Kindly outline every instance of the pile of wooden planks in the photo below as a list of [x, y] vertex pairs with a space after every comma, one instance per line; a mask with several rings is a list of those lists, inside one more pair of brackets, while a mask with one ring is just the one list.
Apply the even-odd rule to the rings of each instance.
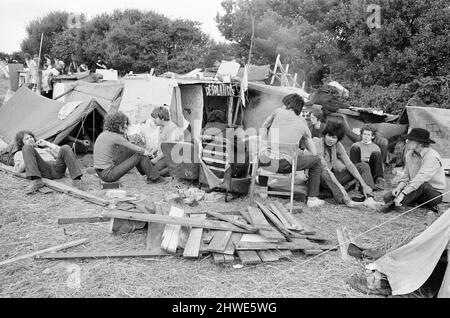
[[257, 201], [257, 207], [249, 206], [245, 211], [215, 212], [211, 211], [190, 213], [186, 215], [183, 209], [173, 206], [167, 212], [158, 205], [154, 214], [138, 213], [116, 210], [104, 211], [103, 216], [115, 219], [139, 221], [148, 223], [147, 240], [147, 251], [153, 256], [172, 255], [176, 254], [188, 258], [197, 258], [211, 254], [215, 263], [225, 263], [239, 261], [244, 264], [257, 264], [263, 262], [271, 262], [292, 257], [292, 251], [300, 251], [308, 255], [318, 254], [325, 250], [333, 249], [337, 247], [323, 244], [327, 239], [320, 237], [308, 226], [289, 213], [281, 203], [275, 201], [266, 206]]

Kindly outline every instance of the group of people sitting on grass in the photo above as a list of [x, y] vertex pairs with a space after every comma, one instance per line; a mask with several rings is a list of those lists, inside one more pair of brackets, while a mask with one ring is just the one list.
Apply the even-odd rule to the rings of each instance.
[[[321, 113], [316, 111], [311, 114], [311, 124], [310, 128], [301, 114], [304, 104], [302, 97], [296, 94], [289, 94], [282, 99], [283, 106], [275, 110], [267, 117], [262, 126], [262, 140], [269, 141], [260, 154], [260, 166], [277, 167], [275, 172], [282, 173], [292, 172], [292, 158], [284, 145], [298, 144], [296, 171], [307, 170], [307, 207], [315, 207], [325, 204], [323, 199], [332, 197], [338, 202], [354, 208], [363, 205], [373, 208], [382, 208], [385, 213], [397, 207], [419, 203], [425, 203], [430, 209], [437, 211], [436, 205], [442, 201], [442, 194], [446, 187], [444, 170], [439, 154], [429, 146], [435, 142], [430, 139], [428, 130], [415, 128], [406, 137], [407, 151], [405, 157], [405, 173], [403, 178], [393, 190], [386, 192], [383, 203], [368, 205], [367, 201], [374, 203], [372, 192], [382, 190], [378, 185], [384, 181], [383, 160], [382, 149], [374, 142], [376, 130], [368, 124], [361, 129], [361, 140], [352, 145], [348, 155], [341, 141], [346, 134], [342, 122], [329, 120], [324, 125]], [[162, 142], [176, 142], [184, 140], [177, 127], [170, 119], [167, 107], [156, 107], [151, 114], [154, 124], [159, 127], [159, 136], [157, 146], [151, 149], [139, 146], [127, 140], [127, 132], [130, 122], [125, 114], [118, 112], [108, 115], [104, 123], [104, 130], [98, 137], [93, 147], [94, 167], [99, 178], [107, 183], [117, 181], [135, 166], [141, 175], [145, 175], [147, 183], [157, 183], [168, 172], [161, 148]], [[43, 140], [36, 141], [32, 132], [22, 130], [16, 134], [16, 143], [20, 151], [14, 155], [15, 171], [25, 172], [27, 177], [34, 181], [27, 193], [31, 193], [43, 186], [41, 178], [57, 179], [62, 178], [67, 168], [75, 186], [83, 189], [81, 165], [68, 145], [58, 146]], [[350, 198], [345, 186], [355, 178], [363, 196], [358, 198]], [[260, 177], [258, 181], [261, 186], [267, 186], [268, 177]], [[271, 148], [271, 142], [276, 142], [279, 146]], [[304, 149], [300, 149], [301, 145], [305, 145]]]
[[[384, 181], [384, 161], [382, 151], [378, 145], [374, 143], [376, 130], [370, 125], [364, 126], [361, 130], [361, 140], [352, 145], [348, 155], [341, 141], [345, 135], [345, 128], [340, 121], [328, 120], [324, 125], [321, 121], [322, 116], [321, 112], [315, 111], [311, 114], [311, 123], [310, 128], [301, 114], [304, 104], [303, 98], [296, 94], [289, 94], [282, 99], [283, 106], [273, 111], [264, 122], [262, 126], [264, 130], [261, 138], [269, 141], [268, 146], [261, 150], [260, 165], [265, 166], [277, 167], [277, 173], [286, 173], [291, 171], [292, 159], [285, 145], [294, 144], [305, 144], [305, 150], [298, 149], [297, 158], [297, 171], [308, 170], [308, 192], [307, 207], [315, 207], [324, 204], [323, 198], [332, 197], [339, 202], [351, 207], [365, 205], [386, 212], [398, 207], [416, 204], [423, 204], [437, 213], [437, 206], [442, 200], [442, 194], [446, 188], [444, 168], [439, 154], [429, 146], [435, 142], [430, 139], [430, 134], [426, 129], [414, 128], [406, 137], [405, 172], [403, 178], [395, 188], [384, 195], [384, 204], [375, 205], [352, 201], [344, 186], [354, 179], [358, 182], [365, 201], [373, 196], [373, 192], [383, 190], [377, 185]], [[260, 185], [267, 186], [267, 177], [259, 180]], [[270, 141], [278, 143], [278, 147], [270, 147]], [[276, 141], [272, 136], [276, 135]]]
[[[154, 124], [159, 127], [159, 133], [157, 145], [149, 150], [131, 143], [127, 138], [127, 130], [130, 124], [128, 117], [120, 111], [106, 116], [104, 124], [104, 130], [98, 137], [93, 147], [94, 167], [99, 178], [106, 182], [115, 182], [136, 166], [140, 174], [145, 175], [147, 183], [156, 183], [162, 181], [161, 176], [168, 173], [161, 148], [161, 143], [171, 141], [180, 141], [183, 137], [178, 132], [177, 126], [171, 121], [168, 109], [161, 106], [154, 109], [151, 114]], [[25, 173], [27, 178], [33, 180], [26, 192], [30, 194], [35, 192], [45, 185], [41, 178], [58, 179], [63, 177], [67, 168], [72, 181], [73, 186], [81, 190], [87, 190], [87, 184], [81, 180], [82, 175], [81, 164], [72, 150], [68, 145], [58, 146], [42, 139], [37, 140], [31, 131], [19, 131], [16, 135], [15, 141], [18, 149], [14, 156], [14, 170], [18, 173]]]

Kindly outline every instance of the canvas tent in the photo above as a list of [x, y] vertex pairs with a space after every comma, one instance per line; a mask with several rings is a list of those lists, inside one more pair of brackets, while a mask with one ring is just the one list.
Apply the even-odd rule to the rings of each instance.
[[[0, 138], [9, 143], [13, 140], [16, 133], [21, 130], [29, 130], [33, 132], [37, 138], [50, 140], [57, 145], [65, 139], [76, 126], [85, 120], [89, 115], [96, 116], [95, 123], [101, 122], [106, 112], [98, 102], [94, 99], [78, 103], [77, 107], [63, 119], [58, 119], [58, 113], [68, 103], [63, 103], [43, 97], [34, 93], [23, 85], [0, 109]], [[101, 127], [97, 127], [99, 132]]]
[[[433, 273], [445, 251], [447, 250], [447, 264], [444, 273], [435, 273], [441, 282], [438, 297], [441, 298], [450, 298], [450, 265], [449, 261], [450, 237], [450, 208], [442, 215], [427, 229], [409, 243], [387, 254], [373, 263], [367, 265], [367, 269], [372, 270], [376, 270], [386, 275], [392, 290], [392, 295], [402, 295], [411, 293], [417, 290], [426, 282]], [[441, 261], [445, 264], [445, 258]]]
[[67, 94], [57, 99], [58, 101], [63, 102], [82, 101], [87, 103], [94, 98], [102, 107], [105, 111], [109, 112], [110, 108], [115, 106], [114, 105], [119, 105], [123, 90], [123, 84], [119, 83], [109, 83], [111, 82], [100, 83], [76, 82], [70, 88], [66, 88], [68, 92]]

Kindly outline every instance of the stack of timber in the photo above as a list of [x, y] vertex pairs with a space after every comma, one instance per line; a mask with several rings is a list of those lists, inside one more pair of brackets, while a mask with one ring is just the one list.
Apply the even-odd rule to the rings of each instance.
[[215, 263], [227, 263], [240, 262], [244, 264], [257, 264], [263, 262], [271, 262], [293, 257], [293, 251], [300, 251], [307, 255], [315, 255], [327, 250], [334, 250], [337, 246], [327, 245], [328, 239], [318, 236], [310, 227], [288, 212], [286, 208], [280, 203], [276, 201], [266, 205], [256, 201], [257, 207], [248, 206], [245, 211], [212, 212], [214, 211], [184, 213], [183, 209], [174, 206], [170, 207], [168, 213], [158, 204], [154, 213], [138, 213], [120, 210], [108, 210], [103, 212], [103, 217], [108, 217], [112, 220], [122, 220], [147, 222], [148, 226], [147, 235], [147, 253], [134, 253], [138, 257], [148, 257], [172, 255], [178, 255], [187, 258], [197, 258], [211, 255]]

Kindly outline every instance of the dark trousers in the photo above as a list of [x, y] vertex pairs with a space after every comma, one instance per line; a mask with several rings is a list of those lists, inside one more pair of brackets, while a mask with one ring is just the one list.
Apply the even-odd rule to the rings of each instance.
[[[365, 183], [374, 190], [376, 189], [375, 182], [374, 184], [371, 172], [370, 167], [367, 163], [363, 162], [360, 162], [356, 164], [355, 165], [357, 169]], [[354, 176], [346, 169], [345, 169], [341, 171], [333, 171], [334, 174], [338, 181], [343, 185], [347, 184], [349, 182], [354, 179]]]
[[[380, 177], [382, 178], [384, 177], [383, 164], [382, 154], [379, 152], [373, 152], [370, 157], [368, 162], [373, 179], [373, 181], [377, 181], [375, 180]], [[352, 146], [350, 150], [350, 158], [353, 163], [356, 164], [361, 162], [361, 149], [357, 146]]]
[[[406, 195], [401, 203], [406, 206], [411, 205], [415, 203], [420, 204], [424, 203], [430, 200], [425, 206], [430, 207], [434, 207], [438, 204], [442, 202], [442, 193], [437, 190], [431, 186], [428, 182], [425, 182], [416, 190]], [[385, 193], [383, 198], [385, 203], [392, 204], [395, 198], [392, 193], [392, 191], [387, 191], [389, 192]]]
[[63, 177], [67, 168], [72, 179], [75, 179], [82, 176], [81, 165], [77, 159], [69, 146], [65, 145], [60, 148], [55, 164], [44, 161], [35, 148], [29, 145], [25, 145], [22, 149], [26, 172], [26, 176], [29, 178], [35, 177], [40, 178], [55, 179], [59, 179]]
[[101, 170], [97, 170], [97, 174], [103, 181], [108, 182], [114, 182], [118, 180], [132, 169], [133, 169], [135, 166], [141, 175], [146, 175], [148, 180], [155, 180], [159, 178], [160, 174], [158, 170], [148, 157], [131, 150], [127, 148], [121, 146], [117, 146], [117, 152], [116, 152], [113, 160], [114, 164], [108, 168]]
[[[297, 158], [297, 164], [296, 171], [299, 171], [309, 169], [308, 186], [308, 197], [317, 197], [319, 194], [320, 181], [321, 171], [321, 166], [319, 157], [315, 155], [305, 154], [299, 154]], [[272, 165], [273, 161], [272, 163], [269, 158], [263, 158], [262, 162], [259, 163], [260, 166], [278, 166], [277, 173], [290, 173], [292, 169], [292, 164], [288, 161], [284, 159], [279, 160]], [[259, 176], [259, 184], [265, 186], [266, 186], [268, 181], [268, 177], [264, 176]]]
[[387, 138], [380, 136], [376, 136], [373, 141], [374, 143], [378, 145], [381, 151], [381, 152], [382, 163], [385, 163], [387, 158], [388, 149], [388, 145], [389, 143]]

